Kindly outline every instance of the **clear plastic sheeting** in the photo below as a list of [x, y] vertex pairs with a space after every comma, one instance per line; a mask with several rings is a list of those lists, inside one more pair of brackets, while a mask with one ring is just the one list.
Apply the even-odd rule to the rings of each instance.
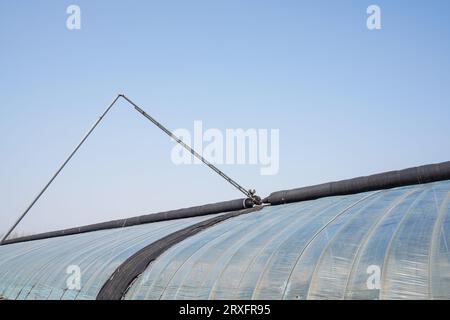
[[49, 299], [53, 300], [66, 299], [95, 299], [102, 286], [114, 271], [118, 267], [129, 257], [147, 245], [169, 234], [193, 224], [210, 218], [215, 215], [166, 221], [118, 229], [105, 230], [74, 235], [0, 246], [0, 296], [9, 299]]
[[[212, 226], [174, 245], [160, 255], [133, 283], [125, 295], [124, 299], [450, 299], [450, 181], [432, 183], [344, 196], [338, 196], [276, 206], [268, 206], [263, 209], [234, 217]], [[98, 231], [0, 246], [0, 296], [9, 299], [95, 299], [101, 288], [117, 268], [128, 258], [143, 248], [166, 236], [189, 226], [217, 215], [157, 222], [125, 228]]]
[[126, 294], [125, 299], [450, 299], [450, 181], [433, 183], [345, 196], [340, 196], [270, 207], [225, 221], [187, 239], [171, 248], [154, 261], [134, 283]]

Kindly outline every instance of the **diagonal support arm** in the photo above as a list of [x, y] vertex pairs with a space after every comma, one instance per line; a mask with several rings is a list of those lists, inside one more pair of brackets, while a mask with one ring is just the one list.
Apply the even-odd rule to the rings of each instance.
[[111, 109], [120, 97], [122, 95], [117, 95], [112, 102], [98, 119], [89, 130], [82, 139], [72, 152], [59, 168], [49, 181], [34, 199], [31, 203], [8, 231], [3, 237], [0, 243], [1, 245], [4, 242], [17, 226], [30, 210], [45, 192], [52, 183], [64, 168], [67, 164], [88, 138], [94, 130], [103, 119], [106, 115]]
[[142, 115], [150, 121], [187, 150], [211, 169], [232, 185], [246, 196], [251, 199], [257, 204], [261, 204], [261, 199], [255, 195], [255, 190], [247, 190], [212, 164], [183, 141], [160, 123], [148, 114], [127, 97], [124, 95], [120, 95], [128, 102]]

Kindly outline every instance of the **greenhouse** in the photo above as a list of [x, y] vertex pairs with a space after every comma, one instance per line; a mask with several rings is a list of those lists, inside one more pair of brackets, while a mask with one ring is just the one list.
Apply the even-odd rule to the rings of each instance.
[[[430, 168], [433, 178], [416, 168], [414, 172], [417, 182], [404, 182], [405, 176], [396, 172], [394, 180], [383, 173], [385, 188], [380, 188], [369, 178], [348, 180], [346, 184], [327, 186], [327, 194], [321, 194], [320, 188], [303, 188], [300, 195], [307, 200], [298, 201], [300, 192], [283, 192], [282, 203], [274, 202], [248, 208], [246, 203], [239, 209], [220, 213], [220, 206], [211, 211], [200, 209], [192, 210], [202, 214], [184, 214], [183, 210], [149, 222], [142, 217], [122, 226], [81, 229], [13, 240], [0, 247], [0, 296], [6, 299], [234, 299], [278, 300], [283, 299], [450, 299], [450, 182], [448, 164]], [[70, 288], [67, 281], [72, 275], [67, 271], [72, 265], [80, 269], [80, 288]], [[266, 199], [276, 199], [279, 194], [275, 193]], [[345, 192], [338, 191], [343, 186], [347, 186]], [[361, 180], [369, 184], [363, 187]]]

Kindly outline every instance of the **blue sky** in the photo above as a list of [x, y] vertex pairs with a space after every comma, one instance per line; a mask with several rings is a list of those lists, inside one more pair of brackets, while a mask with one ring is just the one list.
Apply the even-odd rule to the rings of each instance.
[[[8, 227], [28, 204], [115, 94], [124, 92], [171, 129], [182, 128], [192, 129], [194, 120], [202, 120], [205, 128], [259, 128], [280, 130], [280, 172], [274, 176], [261, 176], [256, 165], [224, 165], [220, 167], [245, 186], [255, 188], [263, 197], [273, 191], [413, 166], [450, 160], [450, 76], [450, 1], [258, 1], [254, 0], [200, 1], [98, 1], [0, 1], [0, 86], [1, 90], [0, 117], [0, 233]], [[125, 103], [120, 103], [19, 227], [22, 232], [37, 232], [242, 197], [237, 191], [202, 166], [175, 166], [169, 158], [173, 142], [133, 112]], [[373, 3], [381, 7], [383, 29], [370, 32], [366, 27], [366, 8]], [[68, 31], [66, 9], [71, 3], [81, 7], [81, 30]]]

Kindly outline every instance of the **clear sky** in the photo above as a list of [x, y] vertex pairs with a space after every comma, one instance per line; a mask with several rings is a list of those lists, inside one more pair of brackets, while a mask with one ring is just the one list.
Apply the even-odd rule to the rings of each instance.
[[[274, 191], [413, 166], [450, 160], [449, 138], [450, 134], [450, 1], [385, 1], [379, 0], [279, 1], [257, 0], [185, 1], [1, 1], [0, 6], [0, 233], [5, 231], [29, 203], [116, 93], [124, 92], [171, 129], [182, 128], [192, 129], [194, 120], [201, 120], [206, 128], [280, 129], [280, 172], [273, 176], [261, 176], [255, 165], [224, 165], [219, 167], [245, 186], [255, 188], [262, 197]], [[175, 166], [169, 158], [173, 143], [121, 101], [18, 229], [27, 233], [44, 231], [241, 197], [237, 191], [203, 166]], [[371, 3], [381, 7], [382, 30], [369, 31], [366, 26], [366, 9]], [[66, 9], [71, 3], [81, 7], [81, 30], [68, 30]]]

